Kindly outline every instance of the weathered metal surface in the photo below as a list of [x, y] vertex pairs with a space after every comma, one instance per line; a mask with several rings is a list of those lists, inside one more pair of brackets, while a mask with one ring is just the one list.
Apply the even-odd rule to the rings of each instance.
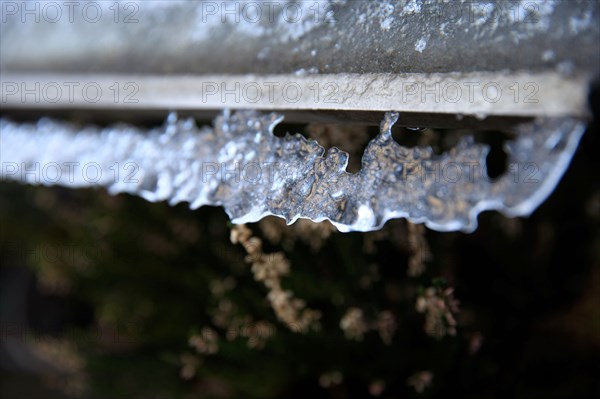
[[156, 1], [30, 2], [3, 1], [0, 6], [0, 59], [1, 103], [4, 109], [66, 109], [219, 110], [226, 108], [270, 110], [394, 111], [439, 114], [526, 116], [587, 116], [586, 95], [589, 83], [600, 71], [600, 13], [597, 1], [463, 1], [449, 2], [433, 0], [387, 1]]
[[305, 72], [329, 74], [352, 73], [432, 73], [436, 72], [513, 71], [576, 73], [597, 73], [600, 63], [600, 15], [598, 2], [593, 0], [454, 1], [420, 0], [338, 1], [334, 0], [274, 1], [198, 1], [190, 0], [112, 1], [82, 2], [36, 2], [5, 1], [1, 3], [1, 47], [0, 68], [5, 71], [92, 73], [189, 74], [287, 74]]
[[124, 109], [219, 110], [226, 108], [291, 111], [300, 110], [345, 111], [393, 111], [418, 113], [475, 115], [481, 119], [491, 116], [587, 116], [588, 79], [581, 76], [562, 76], [555, 73], [510, 73], [472, 72], [467, 73], [419, 74], [320, 74], [307, 76], [291, 75], [215, 75], [193, 76], [79, 75], [4, 74], [1, 79], [3, 107], [14, 109]]

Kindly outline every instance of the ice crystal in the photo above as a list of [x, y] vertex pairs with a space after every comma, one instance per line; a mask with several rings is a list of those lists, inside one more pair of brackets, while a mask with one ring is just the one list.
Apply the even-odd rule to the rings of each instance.
[[348, 154], [334, 147], [327, 152], [316, 142], [297, 134], [278, 138], [273, 133], [274, 126], [283, 120], [282, 115], [243, 111], [232, 113], [226, 111], [215, 119], [212, 127], [197, 127], [193, 119], [180, 119], [174, 114], [169, 115], [164, 126], [148, 130], [126, 125], [117, 125], [105, 128], [89, 126], [82, 127], [42, 118], [37, 124], [22, 124], [0, 119], [1, 139], [2, 179], [18, 180], [25, 183], [74, 187], [104, 186], [113, 194], [125, 192], [138, 195], [149, 201], [189, 202], [192, 209], [205, 205], [221, 205], [235, 224], [255, 222], [268, 215], [280, 216], [290, 224], [301, 217], [317, 222], [328, 220], [342, 232], [379, 230], [388, 219], [404, 218], [440, 231], [473, 231], [477, 224], [477, 215], [484, 210], [497, 210], [509, 216], [529, 215], [550, 194], [567, 167], [585, 127], [579, 120], [568, 118], [539, 119], [515, 127], [515, 139], [507, 144], [508, 172], [491, 180], [484, 169], [489, 147], [467, 137], [446, 153], [437, 156], [429, 147], [404, 148], [392, 139], [391, 128], [398, 118], [398, 113], [388, 112], [381, 124], [380, 134], [369, 143], [362, 157], [362, 169], [356, 173], [347, 173]]

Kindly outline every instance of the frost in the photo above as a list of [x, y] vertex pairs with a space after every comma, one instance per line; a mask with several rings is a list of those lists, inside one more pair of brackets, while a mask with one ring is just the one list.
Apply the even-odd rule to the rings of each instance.
[[534, 1], [526, 0], [520, 0], [518, 7], [519, 13], [523, 13], [521, 17], [514, 20], [514, 22], [523, 23], [531, 30], [542, 32], [547, 32], [550, 27], [552, 15], [558, 2], [551, 0], [538, 0]]
[[390, 4], [386, 4], [382, 6], [380, 21], [380, 28], [385, 31], [388, 31], [391, 27], [394, 22], [394, 19], [393, 14], [395, 10], [395, 9], [394, 5]]
[[421, 12], [421, 5], [422, 1], [414, 0], [410, 0], [405, 3], [405, 4], [402, 9], [401, 15], [412, 14], [418, 13]]
[[421, 53], [424, 51], [427, 45], [427, 40], [425, 40], [424, 38], [420, 38], [415, 45], [415, 50]]
[[276, 36], [283, 42], [297, 40], [314, 29], [327, 24], [335, 25], [335, 14], [336, 6], [344, 3], [343, 1], [325, 0], [302, 1], [290, 0], [282, 2], [242, 0], [233, 2], [208, 2], [199, 7], [194, 7], [195, 19], [194, 29], [190, 33], [190, 39], [200, 42], [210, 40], [214, 34], [214, 30], [222, 29], [249, 37], [256, 38]]
[[542, 60], [546, 62], [554, 60], [556, 56], [553, 50], [546, 50], [542, 55]]
[[389, 18], [385, 18], [380, 24], [380, 28], [385, 31], [389, 30], [394, 21], [395, 20], [391, 17], [387, 17]]
[[569, 26], [572, 32], [577, 34], [582, 31], [586, 29], [591, 25], [592, 21], [592, 14], [590, 10], [588, 10], [580, 17], [576, 17], [574, 16], [570, 18], [569, 22]]
[[304, 69], [306, 68], [301, 68], [295, 71], [294, 70], [294, 75], [297, 76], [306, 76], [312, 74], [317, 74], [319, 73], [319, 69], [315, 67], [310, 67], [312, 68]]
[[42, 118], [37, 124], [22, 124], [0, 119], [0, 156], [2, 160], [2, 178], [32, 184], [80, 187], [103, 186], [112, 194], [129, 193], [138, 195], [150, 201], [188, 202], [193, 209], [206, 205], [222, 205], [234, 223], [255, 222], [268, 215], [276, 215], [291, 223], [301, 217], [317, 221], [330, 220], [341, 232], [379, 230], [388, 219], [405, 218], [440, 231], [474, 231], [478, 214], [485, 210], [498, 210], [509, 216], [528, 215], [550, 194], [568, 166], [584, 129], [583, 124], [576, 119], [566, 118], [541, 119], [515, 127], [516, 138], [506, 145], [509, 167], [507, 173], [493, 180], [488, 178], [485, 169], [488, 146], [476, 143], [469, 136], [446, 154], [435, 155], [429, 147], [404, 148], [392, 139], [391, 128], [398, 118], [398, 113], [387, 113], [381, 125], [380, 134], [369, 143], [362, 158], [362, 169], [354, 174], [346, 172], [348, 154], [334, 147], [326, 152], [320, 145], [297, 134], [280, 138], [273, 135], [273, 129], [284, 118], [280, 115], [244, 111], [231, 114], [226, 112], [215, 119], [212, 127], [197, 127], [192, 119], [179, 119], [172, 113], [162, 127], [146, 130], [126, 125], [117, 125], [105, 128], [78, 126]]

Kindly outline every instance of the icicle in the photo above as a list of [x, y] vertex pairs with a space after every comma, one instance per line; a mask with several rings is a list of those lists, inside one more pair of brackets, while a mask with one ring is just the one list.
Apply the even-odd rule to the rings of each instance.
[[138, 195], [149, 201], [189, 202], [192, 209], [205, 205], [222, 205], [234, 223], [255, 222], [268, 215], [276, 215], [291, 223], [301, 217], [315, 221], [330, 220], [341, 232], [378, 230], [388, 219], [405, 218], [440, 231], [473, 231], [477, 224], [477, 215], [484, 210], [497, 210], [509, 216], [528, 216], [552, 191], [568, 166], [585, 127], [579, 120], [568, 118], [541, 119], [516, 127], [516, 139], [507, 145], [509, 169], [505, 174], [493, 180], [488, 177], [485, 169], [488, 146], [476, 143], [469, 136], [446, 154], [435, 155], [430, 148], [404, 148], [392, 140], [391, 128], [398, 118], [398, 113], [387, 113], [381, 125], [381, 133], [369, 143], [362, 158], [362, 168], [356, 175], [346, 172], [348, 154], [334, 147], [326, 153], [320, 145], [297, 134], [279, 138], [273, 135], [273, 128], [283, 119], [282, 115], [242, 111], [233, 114], [226, 112], [215, 119], [212, 127], [198, 128], [192, 119], [181, 120], [171, 113], [163, 127], [147, 131], [124, 124], [103, 128], [89, 126], [81, 128], [62, 122], [42, 119], [36, 124], [19, 124], [0, 119], [0, 152], [2, 163], [1, 178], [25, 183], [74, 187], [104, 186], [113, 194], [125, 192]]

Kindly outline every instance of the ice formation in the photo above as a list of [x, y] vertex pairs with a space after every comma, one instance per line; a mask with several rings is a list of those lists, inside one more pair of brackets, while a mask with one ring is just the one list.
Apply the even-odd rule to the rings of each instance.
[[497, 210], [509, 216], [528, 216], [552, 191], [568, 166], [585, 127], [579, 120], [568, 118], [539, 119], [515, 127], [515, 139], [507, 144], [509, 170], [499, 178], [489, 179], [485, 169], [488, 146], [466, 137], [447, 153], [436, 155], [431, 148], [404, 148], [392, 139], [391, 128], [398, 118], [398, 113], [388, 112], [381, 124], [380, 134], [368, 144], [362, 159], [362, 169], [356, 174], [346, 172], [348, 154], [336, 148], [326, 151], [317, 143], [298, 134], [277, 138], [272, 130], [284, 118], [280, 115], [243, 111], [232, 113], [226, 111], [215, 119], [212, 127], [197, 127], [193, 119], [180, 119], [172, 113], [162, 127], [146, 130], [126, 125], [117, 125], [105, 128], [89, 126], [79, 127], [64, 122], [42, 119], [35, 124], [23, 124], [0, 119], [1, 179], [15, 180], [23, 183], [75, 187], [104, 186], [111, 194], [128, 193], [139, 195], [149, 201], [189, 202], [192, 209], [205, 205], [222, 205], [234, 224], [255, 222], [268, 215], [276, 215], [291, 223], [301, 217], [317, 221], [330, 220], [341, 232], [378, 230], [388, 219], [405, 218], [440, 231], [473, 231], [477, 224], [477, 215], [484, 210]]

